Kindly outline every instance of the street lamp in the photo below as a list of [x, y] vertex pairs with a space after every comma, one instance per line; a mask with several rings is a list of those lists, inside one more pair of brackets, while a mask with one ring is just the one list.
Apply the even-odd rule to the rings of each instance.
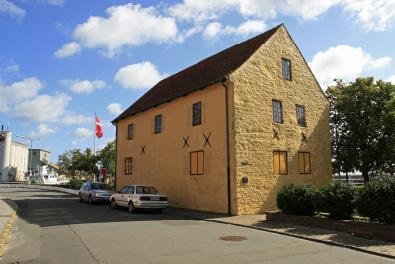
[[31, 169], [32, 161], [32, 145], [34, 140], [38, 141], [39, 140], [41, 139], [39, 138], [32, 138], [28, 136], [20, 136], [16, 135], [16, 137], [21, 138], [22, 138], [26, 139], [30, 141], [30, 149], [29, 166], [29, 176], [32, 176], [32, 167]]

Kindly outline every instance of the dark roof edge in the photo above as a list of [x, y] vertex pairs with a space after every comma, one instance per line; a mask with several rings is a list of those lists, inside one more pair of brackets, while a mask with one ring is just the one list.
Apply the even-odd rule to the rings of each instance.
[[[156, 105], [135, 113], [124, 116], [122, 116], [129, 108], [133, 106], [133, 104], [120, 115], [118, 117], [111, 121], [112, 124], [116, 126], [117, 123], [122, 120], [127, 118], [128, 117], [133, 116], [137, 114], [158, 106], [165, 103], [187, 95], [196, 91], [205, 89], [207, 87], [221, 82], [227, 78], [233, 71], [227, 73], [222, 77], [218, 80], [213, 81], [202, 85], [194, 90], [174, 97], [164, 102], [162, 102]], [[251, 39], [247, 40], [236, 44], [232, 46], [218, 52], [193, 64], [167, 77], [166, 79], [171, 77], [187, 69], [192, 67], [197, 64], [224, 51], [249, 40]], [[264, 32], [263, 34], [270, 31], [274, 30], [275, 33], [281, 26], [285, 27], [284, 23], [282, 23]], [[150, 89], [135, 101], [136, 102], [152, 89], [153, 87], [150, 88]], [[247, 61], [252, 55], [246, 60], [244, 61]], [[270, 35], [269, 39], [272, 37]]]
[[165, 102], [160, 103], [147, 109], [143, 111], [140, 111], [136, 113], [120, 118], [118, 117], [111, 121], [112, 124], [115, 125], [120, 121], [127, 118], [135, 115], [148, 110], [156, 107], [165, 103], [171, 102], [172, 101], [178, 98], [183, 97], [190, 94], [204, 89], [212, 85], [220, 83], [227, 79], [228, 75], [225, 75], [219, 80], [208, 83], [203, 85], [195, 90], [176, 96], [170, 99]]

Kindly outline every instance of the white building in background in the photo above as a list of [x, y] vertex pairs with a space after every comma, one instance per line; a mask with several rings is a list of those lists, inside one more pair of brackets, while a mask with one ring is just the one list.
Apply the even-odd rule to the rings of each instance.
[[12, 141], [12, 132], [8, 131], [0, 131], [0, 182], [17, 181], [21, 181], [25, 180], [25, 175], [28, 171], [28, 167], [29, 147], [24, 144]]

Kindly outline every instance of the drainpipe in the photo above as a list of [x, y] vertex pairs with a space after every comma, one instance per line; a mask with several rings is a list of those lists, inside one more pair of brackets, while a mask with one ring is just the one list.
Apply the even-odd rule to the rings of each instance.
[[113, 123], [113, 125], [114, 125], [116, 129], [115, 142], [115, 169], [114, 167], [115, 171], [114, 180], [115, 191], [117, 191], [117, 184], [116, 186], [117, 178], [117, 155], [118, 157], [117, 153], [118, 137], [118, 127], [117, 123]]
[[229, 128], [229, 113], [228, 92], [228, 86], [224, 83], [228, 80], [228, 76], [227, 75], [222, 79], [221, 84], [224, 86], [225, 90], [225, 98], [226, 118], [226, 144], [227, 164], [227, 196], [228, 210], [228, 214], [231, 215], [231, 189], [230, 162], [230, 157]]

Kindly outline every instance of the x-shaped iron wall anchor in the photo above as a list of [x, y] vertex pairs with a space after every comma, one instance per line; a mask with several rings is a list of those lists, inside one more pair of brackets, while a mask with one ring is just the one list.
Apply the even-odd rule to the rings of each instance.
[[301, 132], [302, 140], [302, 142], [307, 142], [307, 138], [305, 133], [303, 132]]
[[184, 138], [186, 137], [183, 137], [184, 143], [183, 148], [188, 147], [189, 147], [188, 141], [189, 139], [189, 135], [188, 137]]
[[211, 148], [211, 144], [209, 140], [211, 135], [211, 131], [208, 135], [207, 137], [203, 132], [203, 136], [205, 139], [204, 147], [206, 147], [206, 145], [209, 145]]
[[273, 128], [273, 138], [279, 140], [278, 132]]
[[145, 151], [146, 145], [141, 145], [141, 154], [145, 154]]

